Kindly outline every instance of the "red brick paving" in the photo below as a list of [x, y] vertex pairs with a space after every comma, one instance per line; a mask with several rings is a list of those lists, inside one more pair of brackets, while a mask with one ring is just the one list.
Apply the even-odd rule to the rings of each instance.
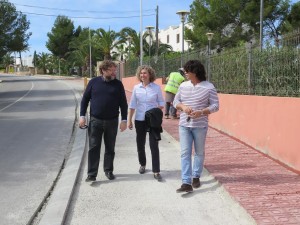
[[[257, 224], [262, 225], [300, 225], [300, 175], [290, 170], [273, 160], [252, 148], [227, 135], [209, 127], [206, 143], [205, 167], [224, 187], [235, 200], [255, 219]], [[178, 127], [178, 120], [170, 120], [163, 120], [163, 129], [179, 142]], [[128, 101], [131, 96], [130, 92], [126, 91]]]

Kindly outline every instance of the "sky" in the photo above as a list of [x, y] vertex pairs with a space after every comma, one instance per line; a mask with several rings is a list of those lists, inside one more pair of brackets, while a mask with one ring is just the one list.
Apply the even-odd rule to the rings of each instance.
[[[35, 50], [37, 53], [46, 52], [50, 53], [45, 46], [48, 39], [47, 33], [50, 32], [58, 15], [62, 15], [66, 16], [73, 21], [75, 28], [76, 28], [80, 25], [82, 28], [87, 27], [94, 29], [102, 28], [106, 30], [110, 29], [118, 32], [125, 27], [130, 27], [139, 32], [141, 20], [143, 31], [146, 26], [156, 26], [156, 7], [159, 6], [159, 29], [167, 29], [169, 26], [181, 24], [180, 19], [176, 12], [180, 10], [189, 10], [193, 0], [43, 0], [11, 0], [9, 1], [15, 5], [17, 11], [20, 11], [27, 16], [27, 18], [30, 22], [30, 27], [29, 32], [33, 32], [29, 40], [29, 51], [23, 53], [22, 56], [32, 56]], [[140, 19], [140, 14], [141, 2], [143, 15], [141, 19]]]
[[[17, 10], [27, 15], [27, 19], [31, 22], [29, 31], [32, 32], [29, 42], [29, 51], [23, 53], [23, 57], [33, 55], [34, 51], [38, 53], [45, 52], [49, 52], [45, 45], [48, 39], [47, 33], [50, 32], [58, 15], [62, 15], [66, 16], [73, 21], [76, 29], [80, 25], [82, 28], [87, 27], [94, 29], [102, 28], [106, 30], [110, 29], [118, 32], [125, 27], [130, 27], [139, 32], [142, 20], [142, 28], [144, 31], [146, 26], [156, 26], [156, 7], [159, 6], [159, 30], [166, 29], [170, 26], [176, 25], [180, 25], [180, 19], [176, 12], [180, 10], [189, 10], [193, 0], [10, 0], [15, 6]], [[140, 15], [141, 2], [143, 15], [141, 20]], [[291, 0], [292, 4], [300, 0]]]

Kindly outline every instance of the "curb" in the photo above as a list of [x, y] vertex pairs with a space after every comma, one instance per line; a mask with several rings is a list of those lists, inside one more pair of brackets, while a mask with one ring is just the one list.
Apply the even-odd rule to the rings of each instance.
[[[43, 225], [60, 225], [64, 223], [68, 209], [74, 190], [75, 185], [81, 169], [84, 157], [87, 131], [76, 128], [76, 133], [75, 138], [70, 155], [68, 159], [64, 169], [53, 191], [49, 201], [46, 206], [43, 214], [41, 219], [38, 224]], [[78, 92], [75, 95], [78, 103], [80, 98]]]

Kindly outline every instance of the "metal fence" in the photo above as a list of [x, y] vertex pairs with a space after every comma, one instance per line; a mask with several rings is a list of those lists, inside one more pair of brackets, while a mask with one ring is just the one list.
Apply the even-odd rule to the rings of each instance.
[[[181, 60], [185, 62], [191, 59], [199, 59], [205, 66], [207, 71], [210, 71], [209, 79], [216, 87], [219, 93], [260, 95], [275, 96], [287, 96], [300, 97], [300, 29], [282, 37], [281, 42], [277, 41], [275, 45], [267, 47], [262, 50], [249, 44], [245, 47], [226, 50], [219, 53], [212, 51], [212, 55], [208, 55], [206, 49], [202, 49], [186, 53], [176, 58], [168, 58], [163, 55], [157, 58], [153, 57], [150, 61], [144, 61], [144, 64], [150, 65], [155, 69], [157, 77], [167, 77], [170, 72], [177, 71], [181, 66]], [[139, 64], [139, 59], [130, 61], [125, 64], [125, 76], [133, 76]]]

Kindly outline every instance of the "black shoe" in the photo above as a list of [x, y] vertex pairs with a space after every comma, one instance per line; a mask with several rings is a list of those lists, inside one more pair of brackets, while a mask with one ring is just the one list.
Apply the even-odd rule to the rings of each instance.
[[85, 181], [88, 182], [96, 181], [96, 177], [92, 176], [88, 176]]
[[140, 174], [144, 174], [145, 172], [145, 166], [140, 166], [139, 172]]
[[115, 177], [113, 173], [114, 172], [105, 172], [106, 177], [110, 180], [116, 179], [115, 178]]
[[154, 177], [157, 181], [161, 182], [159, 181], [162, 181], [162, 178], [160, 174], [158, 173], [154, 173]]
[[191, 185], [187, 184], [182, 184], [180, 188], [176, 190], [177, 193], [186, 192], [191, 193], [189, 192], [193, 192], [193, 189]]
[[201, 186], [200, 181], [200, 179], [198, 178], [193, 178], [192, 185], [193, 188], [199, 188]]

